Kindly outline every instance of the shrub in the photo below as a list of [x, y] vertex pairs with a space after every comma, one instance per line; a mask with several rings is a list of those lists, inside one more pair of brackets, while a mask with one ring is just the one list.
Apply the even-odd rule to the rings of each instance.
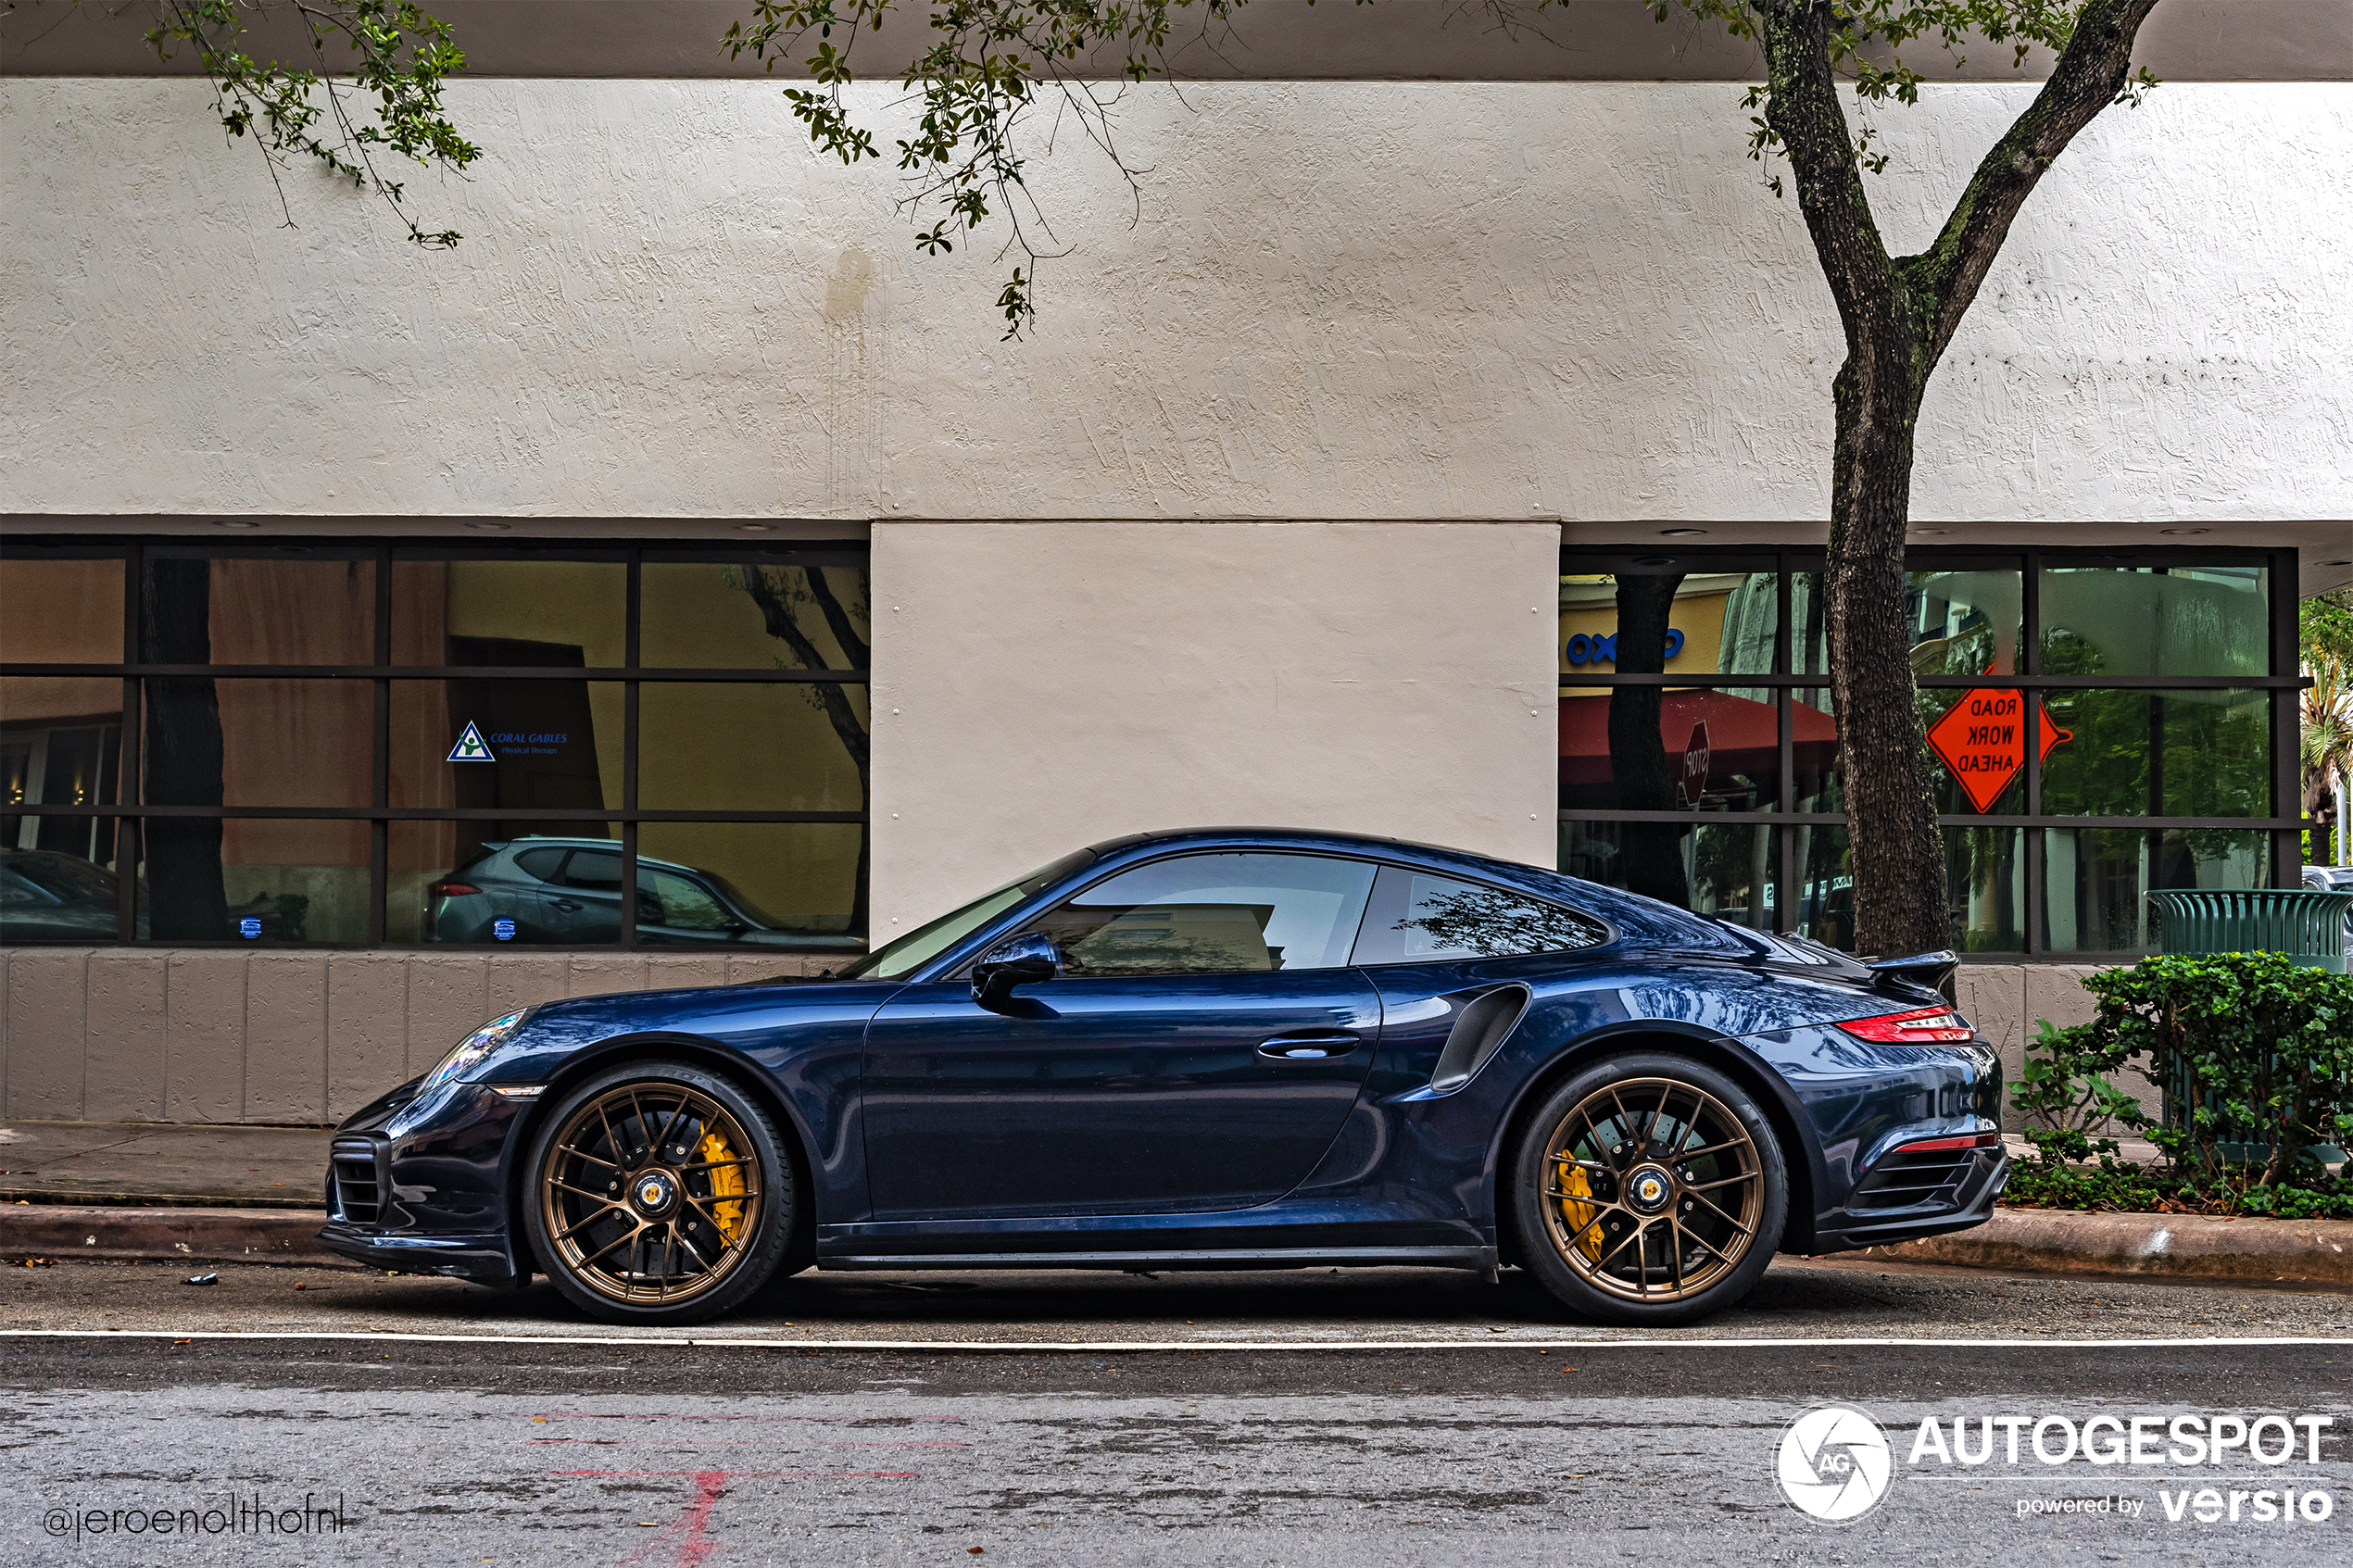
[[[2057, 1030], [2045, 1022], [2012, 1100], [2038, 1127], [2028, 1134], [2049, 1161], [2114, 1151], [2114, 1143], [2090, 1136], [2110, 1123], [2141, 1131], [2193, 1178], [2209, 1184], [2223, 1179], [2225, 1142], [2255, 1145], [2259, 1185], [2278, 1186], [2314, 1144], [2339, 1144], [2353, 1135], [2353, 979], [2298, 964], [2280, 954], [2166, 955], [2094, 975], [2083, 983], [2099, 998], [2095, 1017], [2087, 1024]], [[2183, 1112], [2180, 1126], [2158, 1126], [2113, 1085], [2111, 1075], [2128, 1064], [2175, 1096]]]
[[2137, 1061], [2145, 1076], [2176, 1095], [2182, 1112], [2180, 1127], [2155, 1127], [2136, 1110], [2120, 1120], [2147, 1129], [2151, 1140], [2177, 1162], [2214, 1180], [2222, 1174], [2221, 1142], [2243, 1141], [2259, 1148], [2260, 1185], [2276, 1185], [2313, 1144], [2338, 1144], [2353, 1133], [2353, 981], [2272, 953], [2153, 956], [2128, 969], [2108, 970], [2084, 981], [2099, 1001], [2093, 1026], [2099, 1051]]

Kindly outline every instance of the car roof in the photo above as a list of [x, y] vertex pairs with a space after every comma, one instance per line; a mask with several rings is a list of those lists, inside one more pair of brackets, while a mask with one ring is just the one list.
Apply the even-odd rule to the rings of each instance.
[[[600, 838], [560, 838], [551, 836], [525, 835], [511, 840], [486, 842], [484, 847], [493, 853], [543, 847], [584, 847], [606, 850], [618, 855], [622, 847], [619, 840]], [[701, 868], [655, 859], [641, 854], [637, 858], [639, 865], [699, 875], [717, 874]]]
[[1262, 826], [1153, 829], [1088, 846], [1096, 859], [1059, 880], [1056, 886], [1065, 886], [1175, 849], [1326, 851], [1403, 863], [1498, 884], [1553, 900], [1569, 900], [1609, 920], [1635, 942], [1740, 951], [1745, 948], [1710, 919], [1650, 898], [1530, 864], [1494, 858], [1462, 849], [1371, 834]]

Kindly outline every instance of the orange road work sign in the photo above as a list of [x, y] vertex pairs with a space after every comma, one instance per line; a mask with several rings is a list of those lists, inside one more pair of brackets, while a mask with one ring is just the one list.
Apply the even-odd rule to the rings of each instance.
[[[1928, 740], [1982, 814], [1987, 812], [2022, 768], [2027, 753], [2024, 694], [2015, 689], [1970, 689], [1928, 730]], [[2046, 759], [2054, 746], [2073, 738], [2071, 732], [2056, 727], [2046, 709], [2038, 704], [2041, 759]]]

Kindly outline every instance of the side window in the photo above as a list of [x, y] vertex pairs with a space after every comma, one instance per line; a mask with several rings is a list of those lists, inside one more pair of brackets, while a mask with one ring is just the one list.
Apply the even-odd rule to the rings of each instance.
[[1084, 977], [1267, 972], [1344, 968], [1371, 890], [1376, 869], [1369, 863], [1294, 854], [1215, 853], [1179, 857], [1138, 867], [1088, 888], [1043, 916], [1031, 928], [1060, 945], [1071, 975]]
[[1599, 946], [1610, 940], [1609, 929], [1592, 917], [1521, 894], [1400, 867], [1384, 867], [1353, 960], [1358, 964], [1378, 964], [1554, 952]]
[[583, 849], [573, 852], [563, 872], [562, 880], [565, 885], [583, 890], [618, 893], [622, 878], [621, 857], [614, 850]]
[[707, 890], [676, 873], [653, 870], [640, 862], [641, 922], [650, 915], [654, 922], [674, 929], [700, 931], [723, 931], [732, 922], [726, 909]]
[[531, 876], [544, 882], [553, 882], [566, 853], [563, 848], [544, 847], [524, 851], [515, 856], [516, 863]]

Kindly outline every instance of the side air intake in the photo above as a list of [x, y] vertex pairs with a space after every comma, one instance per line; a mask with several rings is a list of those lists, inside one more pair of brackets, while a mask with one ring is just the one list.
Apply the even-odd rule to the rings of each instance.
[[1430, 1087], [1439, 1092], [1451, 1092], [1469, 1081], [1502, 1045], [1529, 1006], [1533, 995], [1525, 985], [1508, 984], [1484, 992], [1465, 1005], [1456, 1018], [1433, 1073]]

